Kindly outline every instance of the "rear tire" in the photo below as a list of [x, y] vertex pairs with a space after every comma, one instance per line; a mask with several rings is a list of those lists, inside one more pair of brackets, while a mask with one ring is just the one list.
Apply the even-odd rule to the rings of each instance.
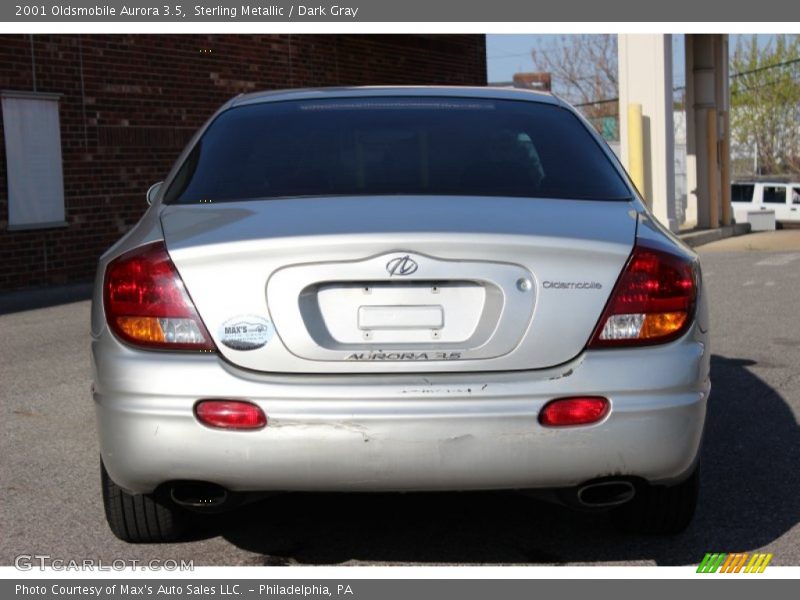
[[682, 533], [690, 524], [694, 515], [699, 492], [699, 469], [695, 468], [691, 475], [679, 484], [671, 486], [642, 486], [631, 501], [613, 511], [612, 516], [618, 528], [629, 533], [669, 535]]
[[186, 528], [189, 515], [178, 507], [153, 495], [129, 494], [112, 481], [101, 461], [101, 475], [103, 502], [107, 521], [112, 532], [120, 540], [131, 543], [159, 543], [179, 540]]

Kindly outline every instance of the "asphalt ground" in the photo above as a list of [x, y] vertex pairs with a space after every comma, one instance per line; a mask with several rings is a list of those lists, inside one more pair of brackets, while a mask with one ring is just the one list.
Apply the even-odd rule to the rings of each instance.
[[102, 511], [94, 414], [90, 398], [89, 303], [84, 301], [0, 316], [0, 428], [0, 565], [11, 565], [20, 554], [40, 554], [63, 560], [193, 560], [195, 565], [380, 564], [562, 564], [677, 565], [697, 564], [707, 552], [773, 552], [773, 565], [800, 565], [800, 300], [800, 231], [746, 236], [700, 247], [705, 280], [710, 294], [712, 321], [712, 392], [702, 459], [700, 504], [693, 525], [681, 536], [659, 538], [618, 534], [604, 515], [578, 513], [516, 493], [386, 494], [290, 494], [275, 496], [232, 513], [205, 520], [192, 541], [166, 545], [130, 545], [116, 540], [107, 528]]

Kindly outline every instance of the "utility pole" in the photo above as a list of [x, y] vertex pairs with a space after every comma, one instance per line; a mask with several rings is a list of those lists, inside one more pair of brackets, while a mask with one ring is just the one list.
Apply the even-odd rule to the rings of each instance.
[[758, 141], [756, 140], [754, 144], [754, 174], [758, 176]]

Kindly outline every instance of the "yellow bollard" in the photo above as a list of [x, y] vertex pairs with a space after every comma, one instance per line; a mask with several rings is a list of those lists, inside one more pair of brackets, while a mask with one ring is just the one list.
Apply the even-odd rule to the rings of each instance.
[[628, 109], [628, 172], [634, 184], [642, 197], [649, 204], [649, 202], [644, 193], [644, 152], [643, 129], [642, 108], [642, 104], [629, 104]]

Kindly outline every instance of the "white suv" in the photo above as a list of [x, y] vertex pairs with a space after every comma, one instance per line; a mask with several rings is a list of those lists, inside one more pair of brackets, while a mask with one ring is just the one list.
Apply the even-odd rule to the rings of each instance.
[[732, 187], [732, 206], [737, 217], [737, 221], [747, 221], [746, 212], [758, 210], [763, 211], [774, 210], [776, 222], [800, 222], [800, 182], [777, 182], [773, 180], [759, 182], [751, 181], [733, 182]]

